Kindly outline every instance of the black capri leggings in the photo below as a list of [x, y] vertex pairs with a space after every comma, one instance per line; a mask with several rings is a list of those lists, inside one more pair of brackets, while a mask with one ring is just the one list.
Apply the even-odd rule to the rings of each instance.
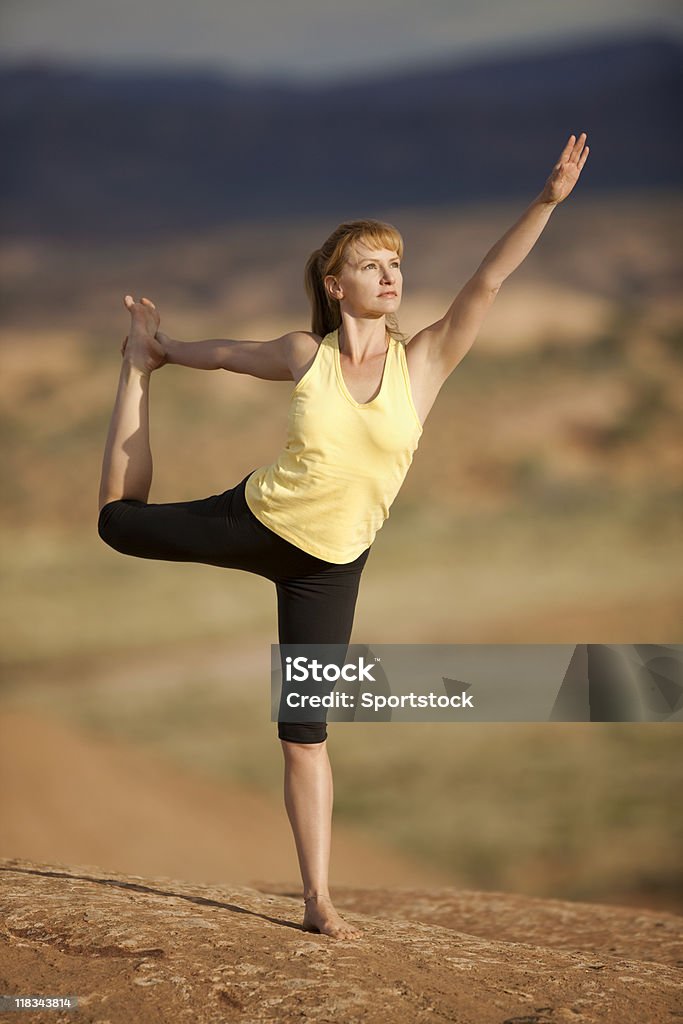
[[[222, 493], [201, 499], [169, 503], [149, 503], [129, 498], [111, 501], [102, 507], [98, 521], [98, 534], [104, 542], [121, 553], [143, 558], [200, 563], [250, 572], [272, 580], [277, 590], [279, 644], [312, 643], [349, 645], [361, 574], [370, 552], [370, 546], [351, 563], [335, 564], [312, 556], [272, 531], [253, 515], [244, 497], [244, 488], [252, 470], [238, 485]], [[327, 738], [326, 722], [289, 723], [278, 722], [279, 739], [302, 743], [319, 743]]]

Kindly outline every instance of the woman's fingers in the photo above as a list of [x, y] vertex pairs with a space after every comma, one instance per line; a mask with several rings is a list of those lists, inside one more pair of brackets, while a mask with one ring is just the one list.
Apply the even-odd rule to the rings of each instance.
[[587, 136], [584, 131], [577, 137], [573, 134], [571, 134], [561, 153], [556, 165], [558, 168], [563, 162], [570, 161], [577, 162], [584, 146]]
[[569, 138], [562, 151], [558, 159], [556, 166], [557, 167], [568, 158], [569, 154], [573, 147], [575, 141], [575, 137], [572, 133]]
[[585, 132], [582, 132], [578, 138], [574, 147], [573, 148], [570, 159], [574, 162], [577, 162], [585, 143], [587, 137]]

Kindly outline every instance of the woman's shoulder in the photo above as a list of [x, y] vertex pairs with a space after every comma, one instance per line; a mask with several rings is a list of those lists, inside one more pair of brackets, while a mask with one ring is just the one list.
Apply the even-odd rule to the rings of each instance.
[[287, 336], [291, 344], [296, 345], [310, 345], [314, 342], [318, 346], [323, 338], [321, 336], [311, 331], [302, 330], [298, 330], [289, 333]]
[[315, 353], [320, 345], [322, 340], [321, 336], [311, 331], [300, 331], [294, 331], [287, 335], [290, 353], [296, 357], [300, 356], [307, 357]]
[[298, 382], [312, 363], [323, 339], [320, 335], [310, 331], [295, 331], [290, 333], [288, 337], [289, 345], [289, 363], [294, 381]]

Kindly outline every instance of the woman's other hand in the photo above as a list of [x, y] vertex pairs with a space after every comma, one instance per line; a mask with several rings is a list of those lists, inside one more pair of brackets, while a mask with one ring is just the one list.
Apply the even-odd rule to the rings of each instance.
[[541, 195], [541, 201], [556, 204], [562, 202], [571, 192], [575, 185], [586, 162], [589, 151], [589, 147], [585, 144], [587, 136], [584, 131], [578, 138], [571, 134], [558, 160], [546, 182]]
[[172, 338], [158, 329], [155, 334], [155, 338], [163, 350], [165, 354], [167, 361], [170, 361], [170, 353], [171, 347], [174, 343], [175, 339]]

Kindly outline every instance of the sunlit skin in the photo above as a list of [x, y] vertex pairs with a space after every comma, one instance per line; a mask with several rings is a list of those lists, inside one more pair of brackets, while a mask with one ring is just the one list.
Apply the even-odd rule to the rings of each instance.
[[[122, 369], [103, 460], [99, 505], [124, 496], [147, 501], [152, 479], [152, 457], [149, 444], [148, 399], [150, 374], [167, 362], [207, 369], [223, 368], [270, 380], [299, 380], [314, 358], [320, 339], [310, 331], [295, 331], [269, 342], [241, 342], [214, 338], [189, 344], [173, 339], [159, 330], [160, 318], [154, 303], [146, 297], [137, 302], [128, 294], [123, 301], [131, 317], [130, 331], [122, 346]], [[405, 347], [413, 403], [423, 425], [443, 383], [470, 349], [502, 284], [523, 261], [540, 236], [554, 209], [572, 193], [589, 154], [586, 132], [569, 137], [539, 194], [490, 250], [456, 295], [445, 314], [413, 336]], [[357, 401], [369, 401], [380, 379], [387, 346], [386, 316], [397, 312], [402, 298], [403, 281], [398, 253], [359, 242], [349, 247], [346, 263], [338, 276], [326, 276], [324, 283], [331, 297], [339, 301], [341, 320], [339, 332], [340, 353], [347, 387], [368, 393]], [[363, 933], [343, 920], [332, 905], [328, 885], [333, 789], [327, 743], [301, 744], [281, 741], [285, 759], [285, 802], [294, 834], [304, 885], [304, 928], [338, 938], [355, 938]], [[395, 290], [396, 296], [381, 295]]]
[[567, 198], [576, 184], [590, 152], [590, 148], [587, 144], [587, 134], [583, 131], [578, 138], [572, 134], [569, 138], [550, 174], [541, 195], [542, 201], [550, 203], [559, 204]]

